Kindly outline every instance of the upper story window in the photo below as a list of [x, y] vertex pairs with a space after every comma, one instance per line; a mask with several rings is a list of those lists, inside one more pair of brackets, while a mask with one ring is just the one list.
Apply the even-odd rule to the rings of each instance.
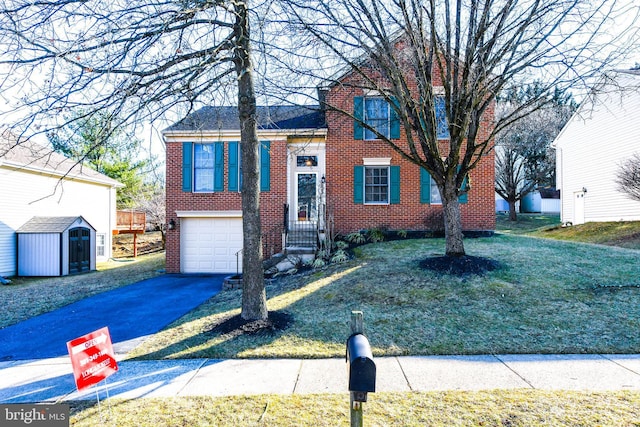
[[215, 161], [215, 144], [198, 144], [194, 144], [194, 168], [193, 172], [194, 180], [194, 192], [210, 192], [214, 191]]
[[[391, 139], [396, 139], [400, 138], [400, 125], [396, 111], [390, 104], [385, 97], [379, 96], [369, 96], [365, 97], [359, 96], [354, 98], [354, 139], [359, 140], [371, 140], [380, 139], [378, 134]], [[390, 96], [391, 102], [397, 103], [396, 99]], [[375, 132], [371, 129], [375, 129], [378, 133]]]
[[[209, 143], [182, 142], [182, 192], [225, 192], [225, 182], [228, 191], [239, 192], [242, 187], [242, 167], [240, 143], [236, 141], [225, 142], [217, 141]], [[260, 141], [260, 147], [258, 163], [260, 170], [260, 191], [270, 191], [270, 149], [271, 145], [270, 141]]]
[[[380, 97], [366, 97], [364, 100], [364, 122], [371, 127], [384, 136], [389, 137], [389, 119], [390, 121], [389, 105], [385, 99]], [[364, 140], [378, 139], [377, 134], [368, 128], [364, 128]]]
[[446, 106], [445, 97], [441, 95], [436, 95], [434, 101], [434, 106], [436, 122], [436, 135], [438, 139], [449, 139], [450, 136], [446, 114]]

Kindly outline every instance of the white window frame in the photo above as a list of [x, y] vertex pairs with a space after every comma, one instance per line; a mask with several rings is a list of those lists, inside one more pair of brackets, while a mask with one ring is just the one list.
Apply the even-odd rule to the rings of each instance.
[[105, 257], [106, 255], [106, 247], [107, 241], [106, 234], [104, 233], [96, 233], [96, 256], [99, 257]]
[[[435, 205], [442, 205], [442, 198], [440, 193], [437, 184], [434, 179], [430, 175], [430, 194], [429, 198], [430, 204]], [[436, 199], [434, 196], [436, 193], [438, 196]]]
[[[213, 193], [215, 186], [215, 143], [211, 142], [197, 142], [193, 144], [193, 159], [192, 163], [193, 189], [193, 193]], [[211, 168], [197, 168], [196, 161], [196, 155], [197, 147], [202, 147], [207, 146], [211, 147], [213, 155], [213, 162]], [[210, 188], [198, 189], [198, 184], [197, 173], [196, 173], [198, 169], [203, 170], [211, 169], [211, 175]]]
[[[363, 179], [363, 203], [366, 205], [390, 205], [390, 167], [387, 165], [365, 165], [363, 169], [364, 176]], [[367, 170], [374, 170], [372, 169], [382, 170], [386, 170], [386, 201], [367, 201], [367, 194], [368, 196], [367, 189], [368, 186], [367, 181]], [[369, 187], [380, 188], [384, 186], [377, 184], [369, 184]]]

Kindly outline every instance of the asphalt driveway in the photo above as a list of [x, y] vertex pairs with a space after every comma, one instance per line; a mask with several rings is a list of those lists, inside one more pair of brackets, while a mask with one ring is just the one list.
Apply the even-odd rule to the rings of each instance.
[[27, 320], [0, 330], [0, 361], [38, 359], [64, 356], [68, 355], [66, 342], [106, 326], [109, 328], [115, 352], [121, 354], [130, 351], [149, 335], [157, 332], [173, 321], [192, 310], [217, 293], [222, 289], [224, 275], [163, 275], [93, 296], [48, 313]]

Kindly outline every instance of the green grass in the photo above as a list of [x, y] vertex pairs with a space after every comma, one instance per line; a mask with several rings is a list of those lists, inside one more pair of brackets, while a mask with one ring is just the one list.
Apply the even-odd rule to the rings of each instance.
[[294, 322], [283, 332], [259, 336], [253, 335], [212, 333], [210, 329], [239, 312], [241, 291], [224, 291], [147, 341], [130, 356], [147, 359], [208, 357], [212, 358], [343, 357], [350, 310], [364, 311], [366, 332], [376, 355], [476, 354], [509, 353], [640, 353], [640, 258], [637, 251], [508, 235], [499, 236], [466, 240], [467, 254], [499, 260], [503, 268], [481, 276], [455, 277], [422, 270], [418, 266], [419, 261], [431, 255], [442, 255], [444, 240], [426, 239], [386, 242], [361, 246], [357, 251], [357, 258], [347, 263], [299, 276], [280, 278], [267, 286], [269, 310], [282, 310], [293, 316]]
[[575, 241], [608, 245], [622, 247], [632, 249], [640, 249], [640, 222], [597, 222], [589, 223], [568, 227], [562, 227], [558, 226], [539, 230], [532, 234], [539, 237], [554, 239]]
[[104, 263], [98, 263], [96, 271], [84, 274], [68, 276], [40, 278], [24, 278], [20, 277], [12, 278], [12, 284], [5, 286], [0, 286], [0, 299], [9, 310], [0, 310], [0, 328], [8, 326], [37, 315], [59, 308], [90, 296], [161, 274], [159, 270], [164, 268], [164, 252], [139, 257], [134, 260], [120, 261], [111, 260]]
[[[514, 427], [557, 426], [600, 426], [605, 427], [640, 426], [640, 419], [637, 412], [640, 405], [640, 393], [631, 391], [598, 393], [580, 392], [551, 392], [532, 390], [507, 390], [509, 391], [402, 393], [377, 393], [369, 395], [369, 401], [363, 405], [363, 421], [366, 426], [465, 426], [510, 426]], [[101, 413], [93, 403], [72, 403], [71, 426], [113, 425], [118, 427], [171, 426], [313, 426], [322, 427], [349, 426], [349, 398], [346, 394], [335, 394], [279, 396], [280, 395], [218, 398], [207, 397], [121, 400], [111, 399], [101, 404]]]
[[503, 233], [516, 234], [527, 234], [541, 229], [545, 229], [561, 225], [559, 214], [518, 214], [515, 222], [509, 220], [508, 214], [497, 213], [496, 216], [496, 231]]

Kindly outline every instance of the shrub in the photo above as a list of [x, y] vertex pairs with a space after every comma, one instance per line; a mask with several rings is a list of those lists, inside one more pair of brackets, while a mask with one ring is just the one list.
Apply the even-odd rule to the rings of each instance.
[[340, 263], [348, 261], [349, 258], [347, 254], [344, 250], [340, 249], [335, 252], [330, 261], [332, 263]]
[[362, 244], [366, 242], [366, 238], [362, 233], [358, 232], [354, 232], [347, 235], [345, 238], [346, 241], [355, 244]]
[[375, 243], [379, 242], [384, 241], [384, 236], [383, 231], [377, 228], [375, 228], [368, 231], [368, 238], [370, 242]]

